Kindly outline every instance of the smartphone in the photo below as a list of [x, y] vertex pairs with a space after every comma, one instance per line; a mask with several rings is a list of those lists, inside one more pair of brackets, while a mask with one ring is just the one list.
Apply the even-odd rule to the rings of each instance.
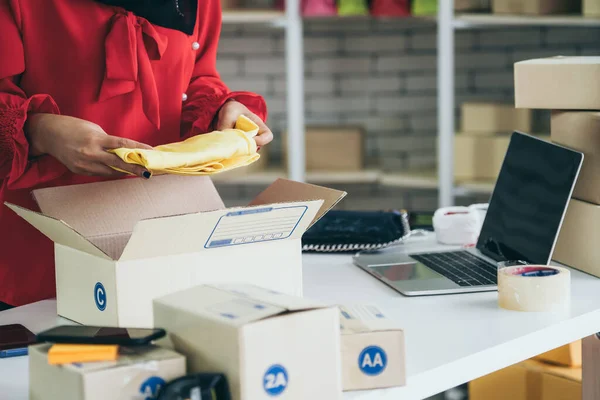
[[136, 346], [149, 344], [153, 341], [164, 337], [166, 333], [165, 329], [156, 328], [152, 329], [130, 328], [121, 328], [101, 327], [74, 325], [65, 325], [56, 327], [38, 334], [36, 339], [40, 342], [62, 343], [69, 344], [98, 344], [128, 346]]
[[6, 358], [27, 355], [27, 347], [32, 344], [36, 343], [36, 335], [21, 324], [13, 324], [9, 325], [0, 326], [0, 358]]

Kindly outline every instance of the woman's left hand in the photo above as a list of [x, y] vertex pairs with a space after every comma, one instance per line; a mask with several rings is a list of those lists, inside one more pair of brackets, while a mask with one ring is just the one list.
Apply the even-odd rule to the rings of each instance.
[[258, 147], [264, 146], [273, 140], [273, 134], [264, 122], [256, 115], [250, 111], [248, 109], [245, 105], [233, 100], [225, 103], [218, 112], [216, 124], [216, 129], [221, 130], [234, 128], [237, 120], [240, 115], [244, 115], [258, 125], [259, 129], [258, 135], [254, 138]]

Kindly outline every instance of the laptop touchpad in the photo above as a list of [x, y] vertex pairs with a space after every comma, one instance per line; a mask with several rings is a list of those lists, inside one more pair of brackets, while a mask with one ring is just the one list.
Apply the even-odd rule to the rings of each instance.
[[441, 275], [420, 263], [410, 261], [408, 262], [399, 264], [380, 266], [376, 266], [370, 267], [371, 270], [382, 277], [392, 282], [397, 281], [429, 279], [434, 279], [442, 277]]

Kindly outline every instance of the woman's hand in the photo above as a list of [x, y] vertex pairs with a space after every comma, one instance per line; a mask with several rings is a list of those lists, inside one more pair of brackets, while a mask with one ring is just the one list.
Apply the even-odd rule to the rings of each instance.
[[258, 147], [264, 146], [273, 140], [273, 135], [271, 131], [263, 121], [256, 115], [248, 110], [246, 106], [241, 103], [232, 100], [225, 103], [218, 112], [216, 124], [216, 129], [221, 130], [234, 128], [237, 120], [240, 115], [244, 115], [258, 125], [259, 129], [258, 135], [254, 138]]
[[150, 178], [150, 173], [140, 166], [128, 164], [115, 155], [106, 151], [122, 147], [131, 148], [151, 149], [150, 146], [128, 139], [108, 135], [100, 126], [91, 122], [73, 117], [50, 114], [34, 114], [28, 118], [25, 129], [30, 145], [30, 156], [36, 156], [47, 154], [52, 155], [74, 173], [82, 175], [112, 177], [124, 175], [110, 167], [115, 167], [145, 178]]

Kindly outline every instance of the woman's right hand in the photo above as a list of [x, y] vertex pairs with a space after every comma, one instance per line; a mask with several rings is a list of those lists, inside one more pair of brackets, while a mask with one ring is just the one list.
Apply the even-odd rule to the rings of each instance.
[[128, 139], [109, 135], [98, 125], [88, 121], [72, 117], [50, 114], [34, 114], [28, 117], [25, 129], [30, 145], [30, 156], [36, 156], [47, 154], [52, 155], [74, 173], [82, 175], [112, 177], [124, 175], [111, 167], [114, 167], [141, 177], [149, 178], [150, 174], [146, 169], [138, 165], [127, 164], [114, 154], [106, 152], [109, 150], [119, 148], [130, 148], [151, 149], [150, 146]]

